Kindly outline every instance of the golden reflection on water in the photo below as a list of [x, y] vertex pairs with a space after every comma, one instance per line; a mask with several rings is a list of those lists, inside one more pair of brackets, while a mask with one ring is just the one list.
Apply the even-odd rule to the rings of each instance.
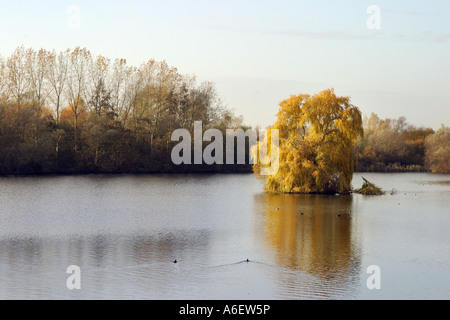
[[[343, 289], [358, 281], [360, 265], [360, 254], [358, 240], [352, 229], [354, 219], [353, 215], [352, 196], [297, 195], [263, 193], [255, 196], [255, 212], [264, 215], [263, 238], [266, 253], [273, 255], [278, 267], [293, 271], [301, 271], [318, 279], [319, 285], [324, 287], [324, 291], [330, 292], [331, 287]], [[297, 281], [290, 276], [285, 281]], [[318, 283], [309, 285], [314, 287]]]

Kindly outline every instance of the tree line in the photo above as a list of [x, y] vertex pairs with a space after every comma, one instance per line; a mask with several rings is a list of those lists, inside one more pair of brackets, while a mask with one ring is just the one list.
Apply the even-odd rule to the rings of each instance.
[[381, 119], [373, 113], [368, 117], [363, 118], [364, 135], [357, 142], [355, 146], [355, 164], [356, 170], [364, 172], [423, 172], [428, 171], [438, 173], [450, 173], [450, 128], [443, 127], [435, 132], [432, 128], [417, 127], [408, 123], [405, 117], [401, 117], [397, 119]]
[[[129, 65], [125, 59], [112, 59], [99, 55], [95, 55], [85, 48], [78, 47], [60, 52], [19, 47], [7, 58], [0, 57], [0, 175], [105, 173], [252, 172], [252, 165], [174, 165], [171, 160], [171, 152], [176, 143], [171, 141], [171, 135], [176, 129], [185, 128], [193, 134], [194, 122], [201, 121], [204, 129], [217, 128], [226, 136], [226, 129], [250, 129], [245, 123], [221, 102], [212, 82], [198, 83], [195, 76], [184, 75], [164, 61], [149, 60], [137, 67]], [[418, 128], [407, 123], [405, 118], [381, 120], [374, 114], [362, 120], [363, 135], [357, 138], [349, 153], [348, 132], [341, 128], [342, 139], [333, 130], [326, 138], [340, 143], [339, 148], [333, 147], [331, 141], [318, 149], [313, 148], [316, 142], [323, 143], [320, 132], [325, 120], [334, 121], [348, 115], [338, 113], [353, 110], [345, 98], [335, 96], [333, 91], [324, 91], [321, 98], [304, 95], [282, 102], [277, 127], [289, 139], [281, 143], [294, 144], [301, 137], [306, 143], [300, 145], [309, 155], [314, 166], [320, 163], [313, 159], [315, 154], [321, 154], [320, 159], [332, 158], [346, 176], [352, 171], [426, 171], [450, 173], [450, 128], [443, 127], [436, 132], [429, 128]], [[339, 162], [343, 155], [353, 158], [353, 170]], [[336, 101], [336, 110], [328, 110], [321, 100]], [[305, 124], [315, 126], [317, 132], [309, 137]], [[332, 163], [322, 162], [324, 173]], [[302, 114], [299, 109], [304, 105], [309, 114]], [[297, 131], [296, 135], [286, 134], [287, 129]], [[291, 159], [292, 155], [282, 153], [281, 156]], [[346, 151], [340, 154], [335, 154], [341, 147]], [[296, 129], [289, 128], [294, 124], [302, 124]], [[297, 114], [292, 120], [282, 120]], [[283, 162], [280, 168], [287, 168]]]
[[61, 52], [29, 49], [18, 47], [10, 57], [0, 59], [0, 174], [96, 173], [111, 173], [193, 172], [250, 171], [250, 166], [173, 166], [170, 156], [173, 145], [170, 133], [179, 128], [193, 129], [194, 121], [202, 121], [205, 129], [214, 127], [224, 132], [228, 128], [239, 128], [248, 129], [243, 123], [242, 117], [238, 117], [221, 102], [212, 82], [197, 83], [195, 76], [183, 75], [164, 61], [149, 60], [138, 67], [128, 65], [125, 59], [112, 60], [79, 47]]

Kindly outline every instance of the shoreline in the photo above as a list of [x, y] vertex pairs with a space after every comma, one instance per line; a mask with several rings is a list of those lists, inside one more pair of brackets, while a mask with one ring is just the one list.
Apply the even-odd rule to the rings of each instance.
[[[163, 175], [176, 176], [191, 175], [195, 176], [218, 175], [253, 175], [254, 173], [250, 171], [225, 171], [221, 172], [215, 171], [204, 171], [198, 170], [200, 171], [172, 172], [166, 171], [156, 172], [97, 172], [63, 173], [53, 173], [31, 174], [0, 174], [0, 178], [12, 178], [43, 177], [73, 177], [96, 176], [152, 176], [150, 175], [159, 176]], [[357, 171], [353, 173], [356, 174], [415, 174], [450, 175], [445, 173], [437, 173], [429, 171]]]

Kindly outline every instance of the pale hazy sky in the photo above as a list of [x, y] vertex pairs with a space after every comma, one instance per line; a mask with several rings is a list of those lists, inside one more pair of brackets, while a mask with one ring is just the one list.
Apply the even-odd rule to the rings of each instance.
[[[199, 81], [215, 81], [220, 96], [228, 107], [244, 117], [246, 123], [264, 127], [274, 122], [279, 102], [291, 94], [308, 93], [312, 94], [327, 88], [335, 88], [337, 94], [349, 96], [364, 114], [376, 113], [383, 118], [395, 118], [405, 115], [410, 123], [438, 128], [441, 124], [450, 125], [450, 0], [411, 1], [319, 0], [312, 1], [292, 0], [155, 0], [151, 1], [137, 0], [120, 1], [112, 0], [68, 1], [0, 0], [0, 54], [5, 57], [10, 55], [17, 46], [62, 50], [78, 46], [87, 47], [91, 52], [113, 58], [126, 58], [131, 65], [137, 65], [149, 59], [165, 60], [185, 74], [196, 74]], [[369, 30], [366, 23], [370, 16], [366, 8], [376, 4], [381, 10], [380, 29]], [[76, 11], [68, 9], [75, 5], [79, 10], [79, 28], [74, 24]]]

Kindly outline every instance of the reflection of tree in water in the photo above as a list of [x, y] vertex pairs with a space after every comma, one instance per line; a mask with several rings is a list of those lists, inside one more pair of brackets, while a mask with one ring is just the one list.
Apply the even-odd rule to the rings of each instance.
[[[274, 251], [276, 261], [279, 267], [294, 271], [302, 271], [317, 278], [319, 282], [312, 286], [324, 286], [320, 290], [348, 290], [352, 283], [358, 282], [360, 263], [359, 246], [352, 234], [352, 196], [297, 195], [264, 193], [255, 196], [255, 211], [264, 214], [264, 240], [266, 248]], [[293, 272], [286, 279], [291, 285], [297, 281], [301, 286], [304, 279], [298, 279], [299, 273]]]

